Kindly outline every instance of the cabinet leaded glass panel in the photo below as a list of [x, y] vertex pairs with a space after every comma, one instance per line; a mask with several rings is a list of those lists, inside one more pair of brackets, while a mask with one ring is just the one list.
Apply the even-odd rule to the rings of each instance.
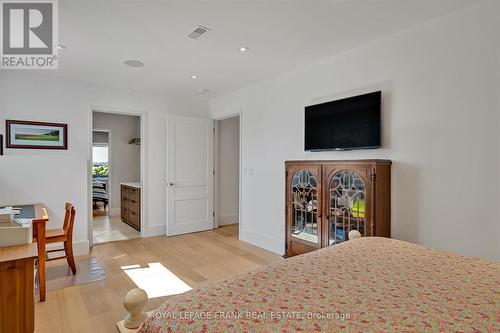
[[365, 184], [361, 177], [355, 171], [343, 170], [335, 173], [329, 183], [329, 198], [330, 202], [329, 223], [329, 245], [336, 244], [347, 240], [349, 231], [352, 230], [358, 230], [364, 237], [366, 228], [365, 205], [366, 192], [365, 191]]
[[317, 178], [311, 172], [304, 170], [299, 170], [292, 177], [291, 187], [292, 225], [291, 236], [303, 240], [314, 243], [318, 243], [318, 212], [317, 208], [318, 200], [318, 195]]

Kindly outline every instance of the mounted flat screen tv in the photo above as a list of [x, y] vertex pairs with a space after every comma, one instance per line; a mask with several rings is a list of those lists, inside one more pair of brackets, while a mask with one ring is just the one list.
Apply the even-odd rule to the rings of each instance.
[[335, 150], [370, 149], [381, 147], [381, 91], [375, 92], [347, 98], [310, 106], [305, 107], [305, 151]]

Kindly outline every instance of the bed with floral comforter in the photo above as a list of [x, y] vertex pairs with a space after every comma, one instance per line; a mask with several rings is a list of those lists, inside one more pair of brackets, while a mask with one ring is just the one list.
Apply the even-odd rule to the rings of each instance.
[[432, 249], [409, 243], [387, 238], [369, 237], [354, 240], [299, 256], [240, 275], [200, 287], [170, 299], [152, 313], [148, 319], [140, 328], [140, 332], [349, 332], [355, 331], [372, 332], [396, 331], [401, 332], [500, 332], [500, 264]]

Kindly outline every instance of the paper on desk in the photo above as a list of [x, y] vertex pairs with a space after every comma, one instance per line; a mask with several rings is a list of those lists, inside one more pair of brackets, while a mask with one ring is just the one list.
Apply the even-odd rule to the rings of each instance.
[[14, 221], [18, 223], [20, 225], [24, 226], [28, 226], [32, 224], [32, 219], [20, 218], [14, 218]]

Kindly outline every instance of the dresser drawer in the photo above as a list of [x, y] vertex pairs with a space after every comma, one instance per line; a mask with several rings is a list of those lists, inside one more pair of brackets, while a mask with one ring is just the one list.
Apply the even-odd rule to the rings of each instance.
[[129, 213], [127, 209], [123, 207], [121, 209], [121, 219], [124, 220], [128, 220], [129, 218]]
[[140, 214], [133, 212], [129, 212], [129, 220], [128, 220], [131, 226], [132, 225], [134, 228], [138, 229], [140, 225], [139, 220], [140, 222]]
[[122, 201], [122, 208], [125, 208], [130, 211], [139, 212], [140, 210], [140, 203], [137, 201], [129, 199], [124, 198]]
[[125, 209], [122, 209], [122, 221], [137, 230], [140, 231], [140, 213], [137, 213], [129, 211]]
[[133, 201], [139, 201], [140, 199], [140, 190], [139, 188], [131, 187], [126, 185], [122, 185], [121, 190], [122, 188], [122, 197]]
[[129, 198], [130, 200], [138, 202], [140, 199], [140, 190], [136, 188], [130, 188], [129, 193]]

